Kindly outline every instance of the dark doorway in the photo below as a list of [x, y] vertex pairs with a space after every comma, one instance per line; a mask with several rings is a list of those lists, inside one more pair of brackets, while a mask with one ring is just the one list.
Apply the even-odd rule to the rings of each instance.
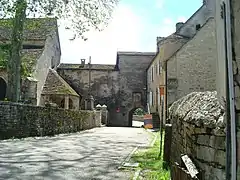
[[0, 77], [0, 100], [4, 100], [6, 97], [7, 84], [4, 79]]
[[144, 125], [143, 116], [146, 114], [143, 108], [136, 108], [132, 109], [129, 113], [129, 117], [128, 118], [129, 122], [129, 126], [132, 127], [142, 127], [140, 126]]

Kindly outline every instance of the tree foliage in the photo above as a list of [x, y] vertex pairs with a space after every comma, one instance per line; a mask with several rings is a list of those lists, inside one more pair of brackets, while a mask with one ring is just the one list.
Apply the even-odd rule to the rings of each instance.
[[146, 114], [144, 110], [142, 108], [138, 108], [134, 111], [134, 115], [145, 115]]
[[[54, 17], [58, 19], [65, 19], [65, 28], [70, 29], [75, 32], [76, 36], [80, 37], [84, 39], [86, 38], [85, 33], [93, 29], [101, 31], [107, 26], [111, 17], [113, 10], [117, 4], [119, 0], [20, 0], [26, 2], [27, 6], [26, 13], [27, 17]], [[19, 0], [0, 0], [0, 18], [13, 17]]]
[[107, 25], [111, 16], [113, 8], [117, 4], [118, 0], [0, 0], [0, 18], [8, 18], [12, 19], [12, 31], [11, 40], [10, 57], [8, 61], [8, 96], [10, 100], [16, 102], [20, 100], [20, 91], [21, 71], [24, 69], [21, 69], [21, 54], [23, 37], [23, 33], [26, 17], [54, 17], [58, 19], [66, 19], [68, 23], [67, 29], [71, 29], [75, 32], [77, 36], [82, 38], [86, 40], [84, 34], [90, 30], [94, 29], [101, 30]]

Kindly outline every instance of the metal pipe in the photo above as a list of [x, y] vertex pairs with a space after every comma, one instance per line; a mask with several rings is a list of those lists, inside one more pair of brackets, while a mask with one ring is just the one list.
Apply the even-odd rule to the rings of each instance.
[[232, 36], [231, 11], [230, 0], [226, 0], [225, 23], [225, 28], [226, 34], [225, 32], [226, 38], [226, 49], [227, 69], [227, 83], [228, 95], [227, 93], [228, 99], [227, 106], [229, 106], [229, 112], [231, 127], [231, 175], [231, 180], [236, 180], [236, 176], [237, 168], [236, 170], [237, 164], [236, 159], [237, 155], [236, 150], [237, 149], [236, 142], [236, 125], [234, 99], [234, 92], [233, 69], [233, 65], [232, 56], [233, 58], [232, 49]]

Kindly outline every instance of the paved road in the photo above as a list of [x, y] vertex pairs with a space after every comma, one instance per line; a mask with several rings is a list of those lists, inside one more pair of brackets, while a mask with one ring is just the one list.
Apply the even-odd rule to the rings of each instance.
[[117, 128], [103, 127], [90, 130], [84, 132], [66, 135], [60, 135], [55, 137], [35, 138], [28, 138], [21, 140], [14, 140], [0, 141], [0, 179], [38, 180], [42, 179], [47, 180], [71, 180], [75, 179], [82, 180], [129, 180], [127, 172], [116, 170], [120, 164], [137, 145], [146, 145], [150, 140], [150, 135], [141, 128]]
[[140, 126], [144, 125], [144, 122], [137, 121], [133, 121], [132, 124], [133, 127], [142, 127]]

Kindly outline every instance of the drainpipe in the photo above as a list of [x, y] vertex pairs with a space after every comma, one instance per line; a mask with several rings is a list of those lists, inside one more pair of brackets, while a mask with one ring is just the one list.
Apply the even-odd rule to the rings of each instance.
[[[227, 75], [226, 79], [227, 81], [226, 96], [227, 104], [226, 102], [227, 108], [227, 118], [230, 122], [230, 129], [229, 129], [231, 134], [229, 138], [228, 136], [227, 139], [228, 143], [230, 140], [231, 151], [227, 151], [227, 162], [231, 161], [231, 165], [230, 172], [226, 172], [227, 176], [229, 175], [227, 174], [231, 174], [231, 180], [236, 180], [237, 164], [237, 159], [236, 161], [237, 156], [236, 149], [237, 149], [236, 142], [236, 121], [234, 95], [233, 66], [232, 41], [232, 34], [231, 9], [231, 5], [230, 0], [226, 0], [226, 4], [224, 4], [225, 8], [225, 41], [226, 61], [226, 69]], [[229, 150], [228, 147], [227, 150]]]
[[167, 84], [168, 79], [167, 76], [167, 61], [166, 59], [165, 65], [165, 124], [169, 122], [166, 122], [167, 121], [168, 113], [168, 106], [167, 99], [168, 101], [167, 97], [167, 93], [168, 91]]

